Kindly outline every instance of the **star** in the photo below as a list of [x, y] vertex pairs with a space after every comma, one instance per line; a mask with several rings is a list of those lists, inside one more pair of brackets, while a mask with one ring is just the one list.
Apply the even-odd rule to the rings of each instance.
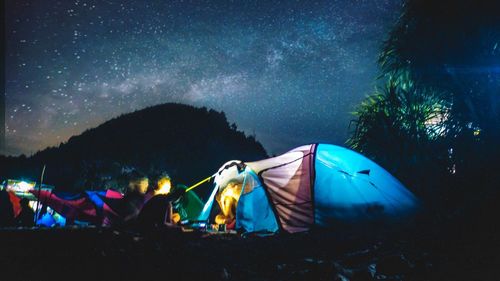
[[6, 154], [29, 154], [54, 145], [116, 116], [156, 104], [178, 102], [224, 111], [229, 120], [248, 134], [255, 134], [270, 154], [278, 154], [300, 144], [320, 141], [342, 144], [348, 136], [350, 113], [363, 98], [373, 90], [378, 72], [376, 61], [380, 45], [400, 13], [402, 0], [366, 1], [233, 1], [225, 3], [212, 1], [197, 4], [181, 1], [59, 1], [55, 0], [35, 1], [20, 0], [6, 2], [6, 70], [6, 103], [7, 141]]

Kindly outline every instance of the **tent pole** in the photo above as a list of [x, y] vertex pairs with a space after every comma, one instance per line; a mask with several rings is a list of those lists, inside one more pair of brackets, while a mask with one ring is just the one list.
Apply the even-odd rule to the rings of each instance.
[[185, 192], [188, 192], [193, 189], [208, 181], [213, 177], [214, 177], [214, 175], [210, 175], [212, 176], [206, 178], [199, 182], [187, 188]]
[[39, 204], [40, 200], [39, 198], [43, 181], [45, 169], [46, 169], [46, 165], [44, 164], [41, 175], [40, 182], [38, 189], [38, 193], [36, 205], [35, 212], [34, 221], [35, 225], [38, 220], [40, 212], [38, 209], [39, 208]]

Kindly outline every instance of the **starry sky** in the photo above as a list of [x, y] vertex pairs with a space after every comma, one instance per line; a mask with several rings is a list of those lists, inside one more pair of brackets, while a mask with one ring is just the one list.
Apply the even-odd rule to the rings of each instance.
[[278, 154], [299, 145], [312, 142], [344, 143], [349, 132], [350, 113], [361, 100], [375, 88], [378, 71], [376, 60], [380, 46], [401, 11], [402, 0], [263, 1], [191, 1], [43, 0], [6, 0], [6, 145], [4, 154], [31, 154], [48, 146], [52, 146], [118, 115], [160, 103], [177, 102], [221, 110], [247, 134], [254, 134], [270, 154]]

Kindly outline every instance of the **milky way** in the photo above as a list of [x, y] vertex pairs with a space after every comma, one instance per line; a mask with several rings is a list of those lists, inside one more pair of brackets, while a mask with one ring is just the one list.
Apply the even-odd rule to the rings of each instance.
[[271, 154], [282, 152], [297, 145], [314, 142], [344, 143], [349, 131], [350, 113], [361, 100], [375, 88], [377, 72], [376, 59], [381, 44], [400, 13], [401, 0], [351, 1], [220, 1], [216, 2], [164, 1], [46, 1], [6, 0], [6, 154], [31, 153], [66, 140], [113, 117], [159, 103], [178, 102], [225, 111], [228, 119], [248, 134], [254, 134]]

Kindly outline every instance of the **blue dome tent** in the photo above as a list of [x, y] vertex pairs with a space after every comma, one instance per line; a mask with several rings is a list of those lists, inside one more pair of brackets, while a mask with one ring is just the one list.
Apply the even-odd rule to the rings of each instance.
[[342, 147], [326, 144], [312, 144], [299, 147], [279, 156], [255, 162], [229, 161], [215, 174], [215, 187], [199, 219], [206, 221], [217, 191], [222, 192], [229, 183], [238, 183], [242, 186], [236, 209], [236, 228], [248, 232], [275, 232], [280, 230], [291, 233], [306, 231], [315, 226], [333, 226], [337, 221], [354, 222], [374, 220], [397, 220], [413, 213], [417, 209], [418, 199], [388, 172], [372, 161], [358, 153]]

